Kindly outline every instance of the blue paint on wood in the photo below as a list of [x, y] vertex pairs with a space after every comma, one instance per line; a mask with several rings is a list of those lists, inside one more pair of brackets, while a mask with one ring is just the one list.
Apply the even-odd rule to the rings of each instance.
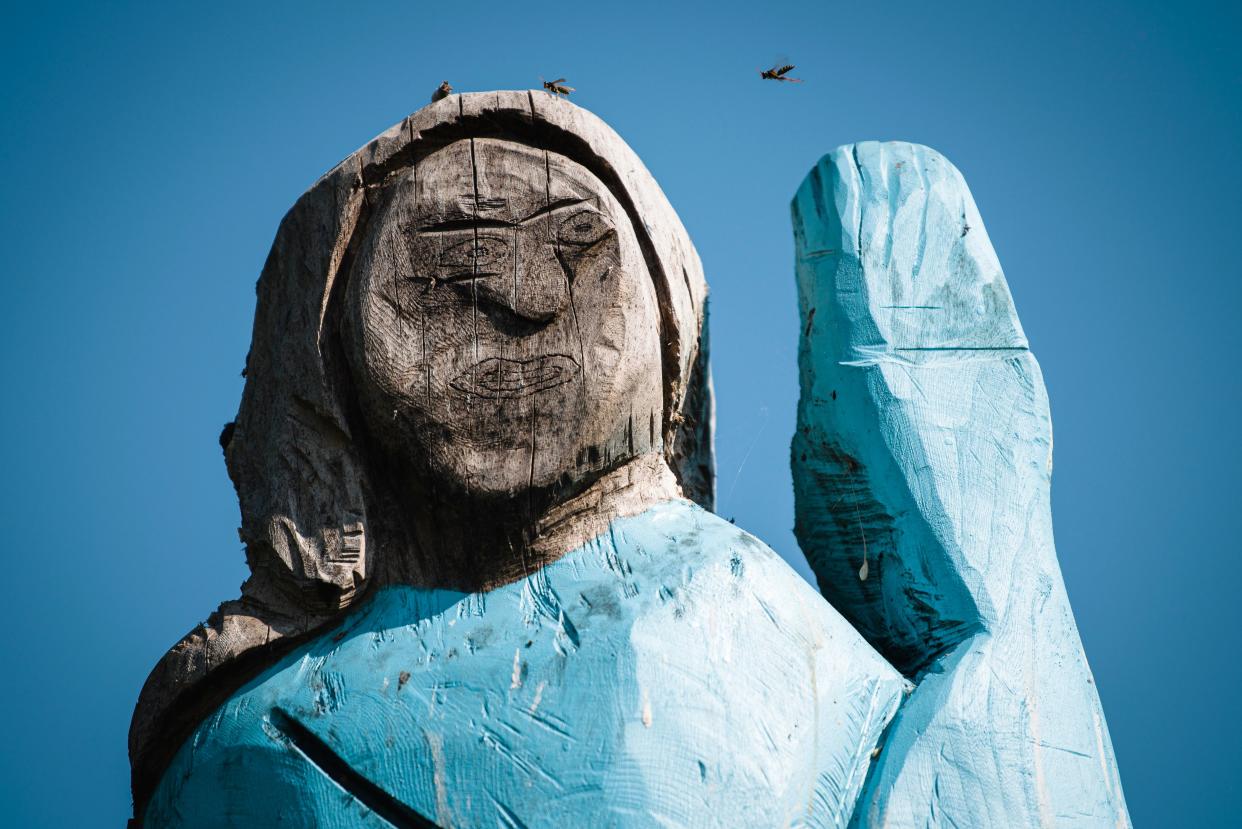
[[1046, 392], [981, 220], [960, 173], [935, 152], [914, 145], [866, 143], [825, 156], [804, 182], [794, 203], [802, 325], [800, 359], [802, 396], [793, 451], [798, 536], [831, 607], [756, 539], [689, 503], [671, 502], [614, 523], [606, 534], [517, 583], [479, 595], [396, 586], [379, 591], [335, 628], [273, 666], [204, 722], [174, 759], [146, 812], [152, 827], [235, 826], [685, 826], [1129, 826], [1129, 820], [1104, 720], [1055, 558], [1049, 504], [1052, 439]]
[[867, 142], [840, 148], [822, 159], [805, 179], [793, 203], [802, 327], [799, 357], [802, 391], [793, 455], [798, 537], [826, 597], [888, 658], [919, 684], [895, 722], [854, 817], [854, 825], [987, 827], [1006, 826], [1129, 826], [1129, 820], [1104, 719], [1072, 615], [1055, 554], [1049, 503], [1052, 439], [1048, 403], [1039, 366], [1030, 352], [996, 256], [962, 175], [937, 152], [913, 144]]
[[168, 769], [146, 813], [150, 827], [389, 826], [345, 786], [331, 759], [312, 762], [317, 744], [408, 808], [443, 827], [843, 826], [849, 819], [880, 737], [909, 686], [825, 601], [762, 543], [721, 519], [685, 502], [668, 502], [637, 516], [615, 521], [606, 534], [519, 582], [480, 595], [397, 587], [382, 590], [340, 625], [287, 657], [243, 689], [199, 727]]

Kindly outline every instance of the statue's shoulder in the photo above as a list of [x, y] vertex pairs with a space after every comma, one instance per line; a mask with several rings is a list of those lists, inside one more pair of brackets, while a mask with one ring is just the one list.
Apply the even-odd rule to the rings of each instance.
[[[634, 517], [615, 522], [607, 539], [596, 541], [609, 548], [649, 585], [648, 591], [675, 602], [678, 621], [698, 615], [713, 624], [741, 624], [754, 644], [769, 647], [779, 642], [821, 653], [842, 665], [848, 659], [852, 671], [890, 683], [902, 684], [896, 671], [811, 584], [761, 539], [717, 515], [686, 501], [669, 501]], [[657, 606], [647, 610], [660, 619]]]
[[615, 549], [617, 556], [643, 569], [643, 577], [669, 589], [673, 584], [697, 592], [725, 591], [728, 595], [717, 598], [735, 600], [744, 594], [769, 607], [774, 603], [799, 616], [807, 625], [850, 628], [838, 612], [769, 545], [743, 528], [689, 501], [677, 500], [663, 503], [641, 514], [614, 522], [608, 534], [595, 541], [598, 546]]
[[182, 743], [208, 714], [220, 707], [238, 689], [263, 672], [274, 661], [314, 635], [315, 630], [330, 620], [306, 614], [291, 618], [245, 595], [241, 599], [226, 601], [162, 655], [145, 680], [132, 716], [128, 743], [135, 797], [142, 803]]

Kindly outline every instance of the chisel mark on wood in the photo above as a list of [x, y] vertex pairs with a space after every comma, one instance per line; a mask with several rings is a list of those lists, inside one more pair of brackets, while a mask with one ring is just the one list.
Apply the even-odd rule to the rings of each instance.
[[376, 814], [398, 829], [440, 829], [437, 825], [400, 801], [358, 772], [310, 730], [280, 708], [273, 708], [270, 715], [270, 723], [309, 761], [339, 786]]

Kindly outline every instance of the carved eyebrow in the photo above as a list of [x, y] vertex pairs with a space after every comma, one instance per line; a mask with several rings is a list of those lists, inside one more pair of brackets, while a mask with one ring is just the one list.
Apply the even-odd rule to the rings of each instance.
[[418, 234], [432, 234], [457, 231], [490, 228], [511, 228], [514, 223], [501, 220], [465, 218], [461, 219], [452, 219], [417, 227]]
[[428, 234], [487, 228], [513, 228], [538, 218], [589, 202], [592, 199], [580, 198], [566, 198], [557, 200], [539, 208], [526, 216], [516, 221], [509, 221], [485, 218], [456, 218], [417, 227], [417, 233]]
[[582, 204], [587, 203], [591, 199], [579, 198], [567, 198], [554, 201], [538, 209], [517, 222], [519, 225], [536, 218], [556, 212], [569, 207], [573, 207]]

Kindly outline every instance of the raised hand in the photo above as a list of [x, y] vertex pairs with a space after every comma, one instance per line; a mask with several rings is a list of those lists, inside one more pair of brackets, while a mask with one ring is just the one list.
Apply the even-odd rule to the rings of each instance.
[[825, 596], [916, 686], [891, 727], [852, 817], [856, 826], [1130, 826], [1110, 740], [1066, 595], [1054, 549], [1049, 500], [1052, 440], [1047, 398], [1039, 368], [1022, 331], [1004, 277], [961, 173], [933, 150], [912, 144], [867, 142], [836, 149], [806, 177], [793, 204], [802, 328], [799, 355], [802, 393], [792, 455], [797, 506], [796, 533]]

